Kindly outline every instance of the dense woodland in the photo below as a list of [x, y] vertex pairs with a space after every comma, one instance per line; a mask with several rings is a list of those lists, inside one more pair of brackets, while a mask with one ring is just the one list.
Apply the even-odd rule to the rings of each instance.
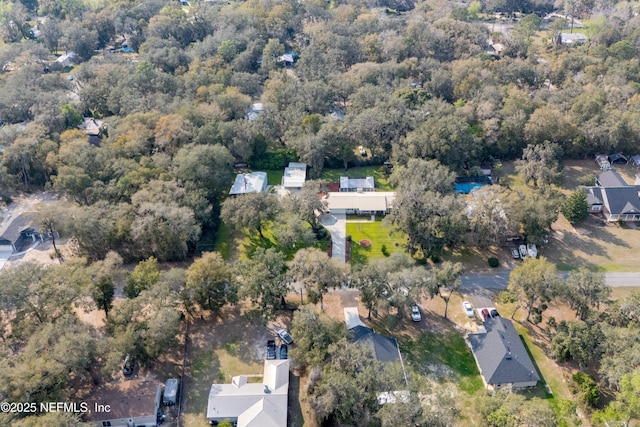
[[[491, 245], [511, 234], [524, 234], [530, 242], [542, 244], [560, 205], [552, 185], [558, 178], [563, 158], [585, 158], [599, 152], [640, 152], [640, 8], [637, 3], [577, 0], [557, 3], [503, 0], [470, 3], [402, 0], [192, 1], [190, 5], [156, 0], [139, 1], [26, 0], [0, 3], [0, 147], [0, 193], [5, 201], [21, 192], [52, 189], [65, 201], [40, 213], [42, 225], [72, 239], [77, 257], [53, 267], [27, 263], [0, 276], [1, 339], [0, 399], [19, 402], [52, 400], [68, 395], [70, 381], [81, 376], [98, 382], [116, 375], [124, 353], [134, 354], [143, 366], [156, 358], [176, 339], [182, 318], [202, 309], [216, 312], [241, 298], [251, 300], [257, 315], [273, 319], [292, 281], [301, 281], [311, 303], [321, 303], [327, 291], [343, 283], [358, 288], [371, 313], [404, 312], [414, 297], [440, 295], [440, 289], [458, 287], [461, 266], [447, 262], [428, 270], [414, 261], [438, 260], [444, 248]], [[265, 194], [225, 200], [237, 163], [247, 163], [250, 169], [282, 169], [291, 159], [307, 162], [309, 178], [320, 179], [323, 169], [392, 162], [398, 201], [387, 223], [408, 234], [408, 257], [395, 254], [372, 268], [348, 270], [332, 262], [321, 249], [327, 236], [313, 212], [323, 209], [316, 195], [325, 183], [313, 180], [297, 198], [279, 200]], [[567, 298], [581, 320], [549, 328], [555, 357], [599, 370], [601, 384], [621, 393], [596, 422], [639, 416], [637, 363], [637, 296], [606, 307], [608, 294], [598, 277], [582, 272], [559, 284], [551, 266], [528, 264], [543, 280], [533, 283], [513, 277], [510, 293], [535, 324], [551, 299]], [[328, 378], [343, 379], [340, 334], [328, 328], [322, 354], [310, 359], [301, 349], [296, 356], [318, 375], [310, 389], [318, 418], [348, 423], [393, 425], [400, 413], [412, 417], [408, 422], [433, 425], [435, 419], [456, 420], [457, 412], [435, 415], [436, 404], [412, 412], [380, 408], [363, 398], [368, 406], [342, 411], [339, 392], [327, 389]], [[494, 186], [468, 211], [452, 187], [456, 175], [478, 175], [481, 163], [491, 163], [498, 179], [501, 161], [515, 159], [529, 192]], [[212, 250], [222, 219], [239, 233], [258, 239], [268, 227], [275, 243], [232, 265]], [[521, 396], [483, 402], [482, 417], [490, 426], [526, 424]], [[568, 47], [555, 42], [571, 23], [559, 18], [544, 28], [539, 16], [554, 10], [581, 19], [587, 43]], [[6, 425], [73, 425], [72, 417], [62, 413], [39, 417], [0, 418]], [[102, 309], [107, 317], [106, 327], [99, 331], [77, 320], [74, 310]], [[84, 116], [104, 120], [97, 146], [78, 128]], [[187, 269], [161, 269], [158, 262], [183, 260], [198, 257]], [[554, 426], [557, 415], [536, 401], [537, 417]], [[58, 54], [75, 51], [78, 64], [68, 68], [55, 61]], [[247, 108], [258, 101], [265, 107], [256, 120], [246, 119]], [[116, 287], [123, 286], [126, 299], [113, 307]], [[514, 27], [510, 32], [490, 32], [505, 21]], [[493, 52], [488, 39], [505, 46], [500, 55]], [[294, 64], [284, 64], [279, 57], [293, 51]], [[372, 153], [364, 159], [356, 153], [362, 144]], [[133, 271], [126, 274], [122, 263], [139, 262]], [[375, 380], [369, 370], [361, 374], [357, 381]], [[508, 18], [493, 22], [496, 11]]]

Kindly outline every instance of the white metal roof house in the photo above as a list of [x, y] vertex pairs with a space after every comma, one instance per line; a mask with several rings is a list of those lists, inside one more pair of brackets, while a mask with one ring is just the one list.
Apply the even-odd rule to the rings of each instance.
[[624, 179], [618, 174], [612, 171], [608, 171], [599, 175], [596, 180], [596, 186], [588, 187], [583, 187], [587, 194], [587, 201], [590, 207], [590, 212], [596, 213], [601, 211], [606, 219], [611, 222], [616, 221], [640, 221], [640, 185], [628, 185]]
[[289, 380], [289, 359], [281, 360], [265, 360], [263, 379], [262, 383], [248, 383], [248, 376], [241, 375], [233, 377], [231, 384], [213, 384], [210, 390], [207, 409], [207, 419], [213, 422], [220, 422], [224, 420], [228, 420], [234, 423], [239, 427], [287, 427], [288, 394]]
[[261, 103], [255, 103], [251, 105], [247, 111], [246, 118], [251, 121], [255, 121], [264, 110], [264, 105]]
[[282, 186], [288, 189], [291, 188], [303, 188], [306, 178], [306, 169], [307, 167], [305, 163], [290, 162], [288, 167], [285, 168], [284, 173], [282, 180]]
[[395, 192], [329, 192], [326, 198], [328, 210], [333, 213], [360, 214], [386, 214], [391, 210], [395, 196]]
[[240, 174], [237, 175], [229, 193], [231, 195], [235, 195], [251, 193], [259, 193], [267, 190], [267, 176], [266, 172], [250, 172], [252, 173]]
[[71, 51], [68, 52], [58, 57], [55, 62], [60, 63], [62, 66], [67, 67], [71, 66], [74, 63], [77, 56], [75, 52]]
[[468, 335], [468, 341], [486, 387], [495, 390], [506, 388], [516, 389], [536, 386], [540, 378], [532, 361], [511, 321], [498, 316], [485, 323], [487, 332]]
[[558, 40], [560, 44], [571, 45], [582, 44], [586, 42], [587, 38], [584, 33], [564, 33], [559, 33]]

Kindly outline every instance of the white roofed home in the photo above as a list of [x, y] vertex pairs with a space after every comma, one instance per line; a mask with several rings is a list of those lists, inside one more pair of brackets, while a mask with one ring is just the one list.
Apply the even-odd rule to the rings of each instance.
[[290, 162], [288, 167], [285, 168], [284, 173], [282, 180], [282, 187], [289, 189], [298, 189], [303, 187], [306, 179], [306, 163]]
[[209, 394], [206, 418], [212, 422], [220, 422], [227, 419], [239, 427], [287, 427], [287, 421], [289, 376], [289, 359], [281, 360], [265, 360], [264, 367], [263, 381], [259, 383], [250, 383], [247, 375], [234, 376], [231, 384], [213, 384]]
[[329, 192], [326, 198], [328, 208], [331, 213], [360, 214], [386, 214], [391, 210], [395, 196], [395, 192]]
[[231, 195], [236, 195], [250, 193], [256, 193], [265, 192], [267, 189], [267, 176], [266, 172], [251, 172], [253, 173], [239, 174], [237, 175], [229, 193]]

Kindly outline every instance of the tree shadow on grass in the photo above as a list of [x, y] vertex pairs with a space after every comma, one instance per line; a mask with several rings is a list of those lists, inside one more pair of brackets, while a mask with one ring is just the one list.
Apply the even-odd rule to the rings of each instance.
[[528, 355], [531, 360], [540, 379], [537, 386], [529, 389], [527, 389], [526, 395], [533, 397], [538, 397], [544, 399], [552, 398], [555, 396], [547, 391], [547, 383], [544, 378], [540, 369], [523, 336], [519, 334], [519, 337]]
[[288, 426], [295, 427], [300, 427], [304, 425], [304, 418], [300, 402], [300, 376], [293, 372], [290, 372], [289, 377], [288, 409]]
[[187, 392], [183, 394], [183, 404], [184, 412], [197, 414], [206, 410], [211, 384], [219, 382], [220, 372], [220, 363], [218, 358], [213, 349], [202, 350], [198, 349], [196, 350], [192, 349], [193, 353], [191, 354], [190, 361], [188, 366], [189, 370], [187, 375], [183, 379], [183, 389]]
[[252, 235], [246, 239], [243, 245], [247, 257], [251, 258], [255, 252], [258, 248], [269, 249], [277, 246], [277, 244], [268, 238], [257, 235]]
[[367, 247], [362, 247], [356, 242], [352, 242], [351, 247], [351, 265], [364, 265], [368, 264], [368, 258], [371, 251], [371, 246]]

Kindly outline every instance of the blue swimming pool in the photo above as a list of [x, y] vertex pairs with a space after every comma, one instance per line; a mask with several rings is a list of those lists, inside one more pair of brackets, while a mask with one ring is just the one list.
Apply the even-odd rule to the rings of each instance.
[[462, 194], [467, 194], [474, 190], [482, 187], [487, 184], [481, 183], [457, 183], [455, 184], [454, 185], [454, 190]]

